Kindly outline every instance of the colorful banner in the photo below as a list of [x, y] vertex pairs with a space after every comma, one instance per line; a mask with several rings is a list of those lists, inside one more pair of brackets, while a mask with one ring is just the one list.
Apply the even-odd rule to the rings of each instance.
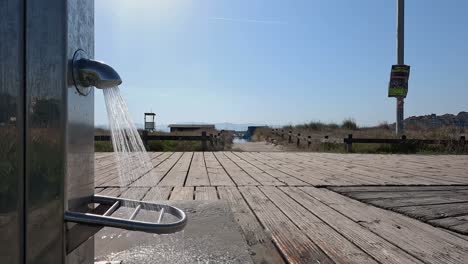
[[410, 66], [406, 65], [392, 65], [391, 73], [388, 91], [388, 97], [406, 97], [408, 92], [408, 83], [410, 68]]

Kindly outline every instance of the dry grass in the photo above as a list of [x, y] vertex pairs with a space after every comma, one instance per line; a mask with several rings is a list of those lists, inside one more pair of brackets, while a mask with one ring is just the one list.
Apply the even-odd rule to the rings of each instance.
[[[393, 126], [386, 123], [382, 123], [374, 127], [360, 127], [351, 119], [345, 119], [341, 125], [332, 123], [312, 122], [294, 126], [286, 126], [277, 130], [279, 132], [283, 131], [284, 137], [282, 138], [273, 133], [271, 128], [258, 129], [252, 139], [254, 141], [273, 140], [275, 143], [283, 145], [289, 150], [294, 151], [319, 151], [344, 152], [343, 140], [348, 134], [352, 134], [354, 138], [397, 138]], [[467, 153], [466, 147], [463, 151], [458, 146], [458, 141], [460, 137], [465, 135], [465, 131], [455, 127], [444, 127], [431, 129], [412, 126], [406, 127], [405, 134], [408, 139], [424, 139], [447, 140], [453, 140], [455, 143], [444, 146], [401, 145], [397, 144], [390, 145], [388, 144], [353, 144], [353, 148], [355, 152], [366, 153]], [[290, 130], [293, 134], [292, 143], [288, 143], [288, 134]], [[298, 133], [301, 137], [299, 148], [296, 145]], [[311, 138], [311, 144], [309, 147], [306, 139], [309, 135]]]

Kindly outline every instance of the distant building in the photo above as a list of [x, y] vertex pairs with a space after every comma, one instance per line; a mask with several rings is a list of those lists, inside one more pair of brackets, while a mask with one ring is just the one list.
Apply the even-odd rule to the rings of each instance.
[[168, 126], [170, 128], [170, 132], [189, 132], [200, 131], [213, 132], [216, 130], [215, 125], [209, 124], [205, 124], [201, 125], [197, 124], [172, 124]]
[[269, 127], [267, 126], [248, 126], [248, 128], [246, 132], [243, 137], [243, 138], [247, 140], [251, 140], [252, 137], [257, 129], [264, 129]]

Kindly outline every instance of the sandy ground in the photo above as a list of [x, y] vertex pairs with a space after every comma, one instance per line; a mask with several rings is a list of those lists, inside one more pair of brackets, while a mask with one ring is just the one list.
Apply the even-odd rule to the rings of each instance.
[[237, 151], [260, 152], [275, 152], [284, 151], [282, 146], [278, 145], [276, 146], [270, 143], [264, 142], [242, 142], [240, 143], [234, 143], [232, 147], [233, 152], [234, 151], [239, 150]]

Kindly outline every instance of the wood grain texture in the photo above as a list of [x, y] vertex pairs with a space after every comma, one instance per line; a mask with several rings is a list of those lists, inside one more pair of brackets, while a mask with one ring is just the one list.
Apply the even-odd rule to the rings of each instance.
[[[227, 201], [250, 249], [255, 263], [465, 263], [468, 258], [468, 159], [464, 156], [396, 155], [374, 155], [321, 153], [255, 152], [168, 152], [164, 153], [149, 153], [153, 167], [130, 186], [121, 186], [116, 163], [112, 153], [95, 153], [95, 194], [164, 203], [168, 200], [223, 200]], [[118, 216], [129, 216], [133, 208], [121, 208], [114, 213]]]

